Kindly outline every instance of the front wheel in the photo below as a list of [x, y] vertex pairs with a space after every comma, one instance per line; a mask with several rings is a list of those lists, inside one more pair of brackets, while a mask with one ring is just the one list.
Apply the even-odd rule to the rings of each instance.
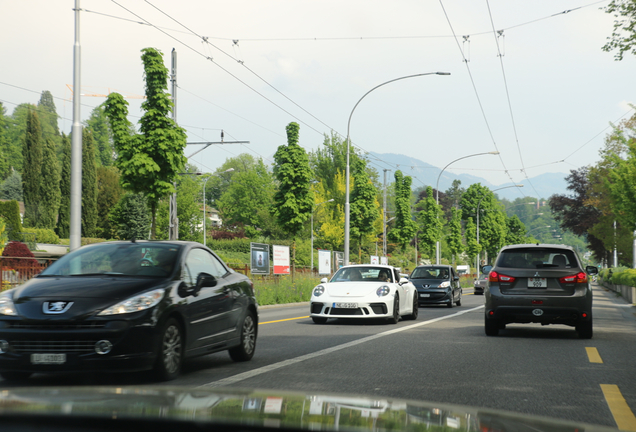
[[183, 357], [183, 340], [181, 328], [179, 324], [174, 318], [170, 318], [164, 326], [160, 341], [159, 354], [155, 366], [155, 372], [159, 380], [164, 381], [174, 380], [180, 373]]
[[387, 320], [391, 324], [397, 324], [401, 318], [399, 308], [399, 296], [396, 292], [394, 299], [393, 309], [393, 313], [392, 317]]
[[458, 307], [462, 305], [462, 293], [460, 292], [459, 298], [457, 302], [456, 303], [456, 304]]
[[412, 312], [411, 314], [405, 317], [405, 319], [411, 320], [415, 320], [418, 318], [419, 310], [419, 305], [418, 296], [417, 292], [416, 292], [413, 299]]
[[240, 344], [236, 347], [229, 349], [229, 354], [232, 360], [236, 362], [250, 360], [254, 355], [257, 336], [257, 330], [253, 312], [248, 312], [244, 319], [241, 327]]

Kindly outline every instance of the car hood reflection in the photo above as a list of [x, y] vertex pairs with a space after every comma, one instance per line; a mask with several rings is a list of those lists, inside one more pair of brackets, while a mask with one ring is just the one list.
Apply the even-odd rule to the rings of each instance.
[[379, 431], [447, 431], [452, 430], [477, 432], [534, 431], [574, 432], [589, 431], [617, 431], [612, 428], [515, 414], [502, 411], [471, 408], [459, 406], [403, 400], [334, 395], [320, 395], [260, 390], [216, 389], [167, 387], [65, 387], [61, 388], [21, 388], [0, 391], [0, 422], [5, 418], [30, 418], [37, 415], [69, 418], [74, 416], [98, 419], [136, 419], [150, 422], [163, 419], [187, 423], [235, 425], [244, 429], [257, 428], [289, 428], [314, 431], [354, 430]]

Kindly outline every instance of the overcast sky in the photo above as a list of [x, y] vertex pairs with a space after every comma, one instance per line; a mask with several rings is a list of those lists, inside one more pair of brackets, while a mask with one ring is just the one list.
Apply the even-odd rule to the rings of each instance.
[[[500, 155], [469, 158], [449, 166], [448, 172], [478, 175], [497, 185], [551, 172], [563, 172], [596, 162], [610, 123], [635, 114], [628, 104], [636, 102], [636, 63], [632, 55], [620, 62], [601, 50], [612, 30], [613, 17], [601, 10], [609, 1], [561, 0], [241, 0], [225, 1], [195, 0], [82, 0], [80, 24], [82, 94], [103, 95], [113, 90], [129, 97], [131, 119], [135, 124], [141, 114], [139, 96], [144, 94], [143, 72], [140, 49], [151, 46], [162, 51], [168, 68], [173, 47], [178, 52], [177, 122], [188, 131], [188, 141], [219, 141], [223, 129], [226, 141], [250, 141], [249, 145], [212, 146], [189, 160], [205, 172], [212, 172], [228, 158], [247, 152], [270, 162], [277, 147], [286, 143], [285, 126], [294, 120], [300, 124], [300, 144], [308, 150], [316, 149], [331, 130], [346, 137], [348, 118], [359, 99], [375, 86], [392, 79], [420, 73], [449, 72], [450, 76], [429, 75], [396, 81], [374, 90], [360, 102], [352, 117], [350, 131], [352, 142], [364, 151], [406, 154], [441, 168], [457, 158], [476, 153], [498, 151]], [[73, 80], [74, 0], [0, 0], [0, 27], [2, 34], [2, 57], [0, 73], [0, 99], [10, 115], [17, 104], [38, 101], [42, 90], [48, 90], [54, 95], [62, 131], [69, 133], [72, 123], [71, 87]], [[82, 97], [83, 119], [105, 99], [102, 95]], [[372, 159], [377, 170], [397, 168]], [[201, 147], [189, 145], [186, 156]], [[527, 186], [523, 194], [534, 195]]]

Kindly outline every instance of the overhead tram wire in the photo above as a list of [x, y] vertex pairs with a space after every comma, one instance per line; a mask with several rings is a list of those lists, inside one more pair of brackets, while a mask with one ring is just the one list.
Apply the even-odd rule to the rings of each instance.
[[290, 116], [307, 127], [321, 135], [324, 133], [303, 121], [293, 114], [279, 105], [263, 94], [251, 86], [234, 74], [216, 62], [210, 57], [205, 55], [194, 48], [151, 23], [117, 2], [116, 0], [110, 0], [115, 4], [138, 18], [143, 20], [151, 26], [190, 50], [207, 60], [222, 70], [258, 95]]
[[492, 33], [494, 37], [500, 64], [509, 111], [516, 144], [522, 169], [521, 171], [532, 188], [538, 198], [540, 198], [540, 195], [532, 183], [528, 176], [524, 162], [519, 140], [515, 119], [510, 96], [503, 59], [497, 36], [497, 32], [495, 28], [491, 10], [489, 0], [486, 0], [487, 8], [492, 29]]
[[[476, 87], [475, 81], [462, 48], [457, 38], [453, 27], [442, 0], [439, 0], [439, 2], [452, 33], [455, 37], [454, 39], [461, 54], [462, 59], [466, 66], [473, 89], [476, 97], [485, 123], [489, 134], [495, 149], [499, 152], [498, 156], [506, 174], [512, 183], [519, 183], [514, 181], [509, 171], [504, 162], [496, 142], [490, 125], [487, 118], [484, 107]], [[524, 196], [523, 192], [518, 188], [519, 192]]]

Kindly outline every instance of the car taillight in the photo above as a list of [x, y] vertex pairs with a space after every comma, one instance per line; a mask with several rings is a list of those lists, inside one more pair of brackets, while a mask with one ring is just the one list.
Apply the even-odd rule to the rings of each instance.
[[559, 280], [562, 283], [568, 284], [569, 283], [587, 283], [588, 281], [587, 274], [583, 272], [579, 272], [578, 274], [561, 277]]
[[491, 271], [489, 275], [489, 282], [513, 283], [515, 281], [515, 277], [500, 274], [494, 271]]

